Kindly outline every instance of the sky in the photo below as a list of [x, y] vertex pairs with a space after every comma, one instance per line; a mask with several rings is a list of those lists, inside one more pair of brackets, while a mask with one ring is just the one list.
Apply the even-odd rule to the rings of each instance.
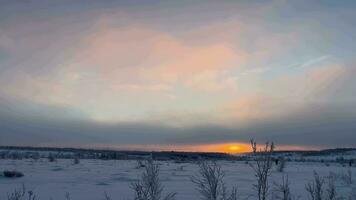
[[203, 0], [159, 1], [129, 0], [125, 1], [63, 0], [0, 0], [0, 145], [80, 147], [144, 150], [215, 151], [247, 151], [250, 138], [254, 138], [259, 142], [274, 141], [280, 149], [314, 149], [344, 147], [355, 147], [356, 135], [356, 64], [355, 60], [356, 44], [356, 1], [332, 1], [288, 0], [254, 1], [215, 1]]

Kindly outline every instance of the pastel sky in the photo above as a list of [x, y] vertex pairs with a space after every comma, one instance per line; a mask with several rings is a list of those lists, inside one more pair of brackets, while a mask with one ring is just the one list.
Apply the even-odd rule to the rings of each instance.
[[102, 147], [129, 149], [204, 151], [226, 151], [232, 145], [245, 149], [244, 145], [251, 137], [261, 142], [274, 140], [281, 148], [298, 149], [311, 149], [341, 147], [355, 147], [356, 135], [356, 27], [356, 1], [336, 1], [332, 0], [318, 1], [303, 0], [235, 1], [182, 0], [178, 1], [134, 0], [121, 1], [67, 0], [2, 0], [0, 4], [0, 145], [69, 146]]

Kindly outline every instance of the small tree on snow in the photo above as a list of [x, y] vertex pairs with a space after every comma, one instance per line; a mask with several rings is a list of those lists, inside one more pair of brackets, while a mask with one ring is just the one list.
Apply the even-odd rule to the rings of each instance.
[[271, 143], [266, 143], [263, 149], [260, 150], [260, 152], [257, 152], [257, 147], [256, 143], [252, 138], [251, 140], [251, 145], [254, 156], [254, 163], [250, 164], [251, 168], [254, 170], [254, 174], [257, 180], [257, 183], [253, 185], [255, 190], [257, 194], [258, 200], [266, 200], [268, 195], [269, 189], [269, 180], [268, 180], [271, 173], [272, 165], [272, 154], [274, 150], [275, 147], [273, 142]]
[[144, 168], [144, 172], [143, 172], [140, 180], [135, 183], [134, 182], [131, 186], [134, 191], [135, 196], [133, 200], [173, 200], [176, 194], [177, 193], [170, 193], [164, 197], [162, 199], [162, 195], [163, 187], [159, 178], [159, 166], [156, 164], [154, 164], [152, 159], [150, 159], [146, 161]]
[[276, 167], [277, 167], [277, 171], [280, 172], [284, 172], [284, 171], [286, 164], [286, 160], [282, 157], [278, 159], [280, 160], [278, 163]]
[[282, 182], [280, 183], [275, 183], [274, 190], [274, 194], [272, 199], [281, 200], [292, 200], [297, 199], [291, 194], [290, 187], [290, 182], [288, 176], [283, 174], [282, 177]]
[[335, 200], [339, 199], [338, 195], [337, 194], [335, 183], [335, 177], [331, 175], [329, 175], [326, 179], [322, 177], [316, 172], [314, 170], [314, 179], [310, 182], [305, 185], [306, 189], [309, 195], [309, 199], [314, 200]]
[[22, 188], [20, 189], [15, 189], [14, 191], [7, 195], [7, 200], [37, 200], [37, 198], [35, 194], [31, 191], [26, 190], [26, 188], [24, 184], [22, 184]]
[[49, 152], [48, 157], [49, 162], [53, 162], [57, 160], [56, 159], [55, 157], [51, 152], [50, 154]]
[[213, 162], [211, 163], [203, 162], [199, 164], [199, 171], [197, 175], [192, 177], [191, 179], [193, 183], [197, 186], [197, 189], [200, 194], [202, 199], [205, 200], [237, 200], [237, 189], [233, 188], [230, 194], [228, 194], [224, 181], [224, 173], [221, 168], [217, 163]]
[[323, 190], [323, 186], [325, 182], [325, 180], [321, 177], [320, 177], [318, 173], [314, 171], [314, 179], [313, 181], [309, 183], [305, 186], [311, 200], [323, 200], [324, 191]]

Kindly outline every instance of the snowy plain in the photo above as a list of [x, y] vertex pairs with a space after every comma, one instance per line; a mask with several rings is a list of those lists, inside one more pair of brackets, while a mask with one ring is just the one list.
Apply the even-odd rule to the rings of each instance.
[[[72, 200], [99, 200], [104, 199], [104, 193], [109, 194], [114, 199], [132, 199], [134, 195], [129, 185], [138, 179], [144, 168], [137, 168], [137, 162], [133, 160], [80, 160], [80, 164], [73, 164], [73, 160], [67, 159], [59, 159], [54, 162], [50, 162], [46, 159], [40, 159], [36, 161], [31, 159], [16, 160], [4, 159], [0, 161], [0, 170], [17, 170], [23, 172], [26, 176], [19, 178], [10, 178], [0, 177], [0, 199], [6, 199], [7, 194], [18, 188], [24, 184], [28, 190], [34, 191], [40, 200], [59, 199], [65, 199], [65, 194], [69, 193]], [[305, 184], [313, 179], [313, 171], [317, 171], [322, 176], [328, 176], [330, 172], [341, 175], [350, 169], [352, 173], [353, 180], [356, 180], [356, 167], [349, 168], [336, 163], [331, 163], [327, 164], [318, 162], [287, 162], [285, 171], [281, 173], [274, 169], [271, 176], [270, 186], [273, 188], [273, 182], [280, 182], [283, 174], [287, 174], [291, 183], [291, 192], [300, 199], [308, 199], [305, 189]], [[195, 200], [199, 199], [199, 195], [191, 181], [191, 177], [196, 174], [198, 170], [198, 166], [196, 162], [191, 162], [179, 163], [172, 161], [157, 161], [160, 167], [160, 178], [164, 186], [164, 192], [177, 192], [176, 200]], [[243, 199], [255, 199], [253, 190], [253, 186], [255, 179], [250, 165], [244, 161], [218, 161], [225, 173], [225, 180], [229, 188], [235, 185], [238, 189], [239, 196]], [[341, 179], [337, 179], [336, 184], [338, 191], [346, 194], [356, 189], [355, 182], [352, 185], [344, 183]]]

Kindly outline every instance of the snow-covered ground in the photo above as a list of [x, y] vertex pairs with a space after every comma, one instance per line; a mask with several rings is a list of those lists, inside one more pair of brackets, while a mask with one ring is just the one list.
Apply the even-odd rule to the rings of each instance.
[[[64, 197], [67, 192], [70, 194], [72, 200], [102, 200], [106, 191], [113, 199], [132, 199], [132, 192], [129, 184], [138, 179], [143, 170], [142, 168], [137, 169], [137, 161], [113, 160], [106, 161], [102, 160], [81, 160], [80, 164], [74, 165], [72, 160], [66, 159], [57, 160], [56, 162], [50, 162], [46, 159], [42, 159], [35, 161], [30, 159], [24, 160], [11, 160], [5, 159], [0, 161], [0, 171], [7, 170], [17, 170], [23, 172], [26, 176], [19, 178], [8, 178], [0, 177], [0, 199], [6, 199], [6, 194], [21, 186], [23, 182], [28, 189], [32, 190], [38, 195], [39, 199], [65, 199]], [[161, 172], [160, 177], [165, 187], [165, 192], [178, 192], [176, 200], [196, 200], [200, 198], [194, 186], [189, 177], [197, 173], [198, 165], [194, 163], [176, 163], [172, 161], [159, 161]], [[327, 176], [330, 171], [340, 175], [347, 172], [348, 168], [336, 163], [332, 163], [328, 166], [324, 163], [300, 162], [288, 162], [284, 173], [288, 174], [293, 194], [302, 197], [299, 199], [307, 199], [305, 189], [305, 184], [313, 178], [313, 171], [317, 171], [321, 176]], [[229, 187], [236, 186], [240, 195], [246, 197], [253, 193], [252, 186], [255, 182], [253, 171], [246, 162], [220, 161], [218, 162], [226, 173], [225, 180]], [[352, 173], [354, 181], [354, 185], [348, 185], [338, 178], [336, 184], [338, 190], [344, 193], [348, 193], [352, 188], [355, 189], [356, 175], [356, 167], [351, 167]], [[280, 182], [283, 173], [273, 170], [271, 178], [271, 187], [273, 187], [273, 182]]]

